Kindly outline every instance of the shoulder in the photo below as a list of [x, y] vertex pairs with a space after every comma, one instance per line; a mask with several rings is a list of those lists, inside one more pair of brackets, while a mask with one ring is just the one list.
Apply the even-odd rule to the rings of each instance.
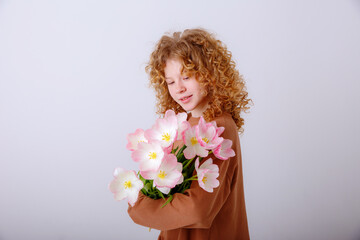
[[236, 125], [233, 119], [229, 113], [225, 112], [222, 113], [222, 114], [214, 119], [215, 122], [220, 125], [231, 127], [235, 126], [236, 129]]
[[214, 119], [213, 121], [215, 121], [217, 125], [217, 127], [224, 127], [225, 129], [222, 135], [222, 137], [231, 139], [238, 138], [238, 133], [236, 124], [231, 115], [230, 113], [224, 112], [224, 113]]

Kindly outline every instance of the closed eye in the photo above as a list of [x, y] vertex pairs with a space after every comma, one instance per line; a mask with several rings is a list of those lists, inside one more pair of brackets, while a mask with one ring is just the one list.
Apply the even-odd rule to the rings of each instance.
[[173, 81], [171, 82], [167, 82], [167, 85], [171, 85], [175, 82]]

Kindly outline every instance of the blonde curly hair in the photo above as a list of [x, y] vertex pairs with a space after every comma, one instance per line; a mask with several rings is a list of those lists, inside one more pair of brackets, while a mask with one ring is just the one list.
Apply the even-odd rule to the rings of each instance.
[[149, 62], [145, 68], [150, 77], [150, 86], [155, 90], [157, 102], [157, 113], [163, 116], [167, 109], [171, 109], [178, 113], [184, 111], [180, 105], [170, 96], [165, 78], [164, 68], [168, 59], [179, 59], [182, 63], [183, 67], [182, 71], [191, 76], [194, 74], [196, 79], [205, 90], [208, 98], [208, 103], [209, 107], [204, 111], [203, 115], [206, 121], [211, 121], [224, 112], [230, 113], [236, 124], [239, 132], [243, 132], [244, 119], [239, 114], [247, 111], [252, 100], [248, 98], [248, 93], [245, 86], [245, 81], [236, 68], [231, 53], [222, 42], [214, 38], [215, 37], [204, 29], [187, 29], [182, 32], [176, 32], [162, 36], [162, 37], [156, 45], [155, 49], [151, 54]]

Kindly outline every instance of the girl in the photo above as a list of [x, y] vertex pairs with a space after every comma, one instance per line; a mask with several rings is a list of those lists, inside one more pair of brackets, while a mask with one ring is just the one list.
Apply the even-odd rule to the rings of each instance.
[[176, 32], [171, 35], [164, 35], [156, 45], [146, 69], [150, 76], [150, 83], [156, 92], [158, 113], [163, 115], [170, 108], [177, 113], [187, 111], [189, 124], [194, 125], [198, 124], [199, 119], [202, 115], [206, 121], [216, 121], [217, 125], [226, 128], [221, 136], [226, 139], [230, 139], [233, 143], [232, 147], [236, 155], [225, 161], [217, 159], [213, 154], [202, 160], [202, 162], [211, 157], [219, 167], [219, 178], [220, 186], [214, 189], [213, 193], [205, 192], [199, 185], [197, 181], [192, 181], [191, 187], [182, 194], [175, 194], [172, 202], [161, 208], [164, 202], [162, 199], [156, 200], [148, 198], [140, 192], [139, 198], [133, 207], [129, 206], [128, 212], [134, 223], [161, 230], [158, 240], [194, 239], [198, 240], [207, 239], [221, 240], [249, 239], [249, 235], [244, 196], [241, 153], [238, 132], [243, 132], [244, 119], [239, 114], [247, 110], [251, 101], [248, 97], [244, 81], [236, 69], [230, 53], [221, 41], [215, 39], [213, 35], [202, 29], [187, 29], [182, 33]]

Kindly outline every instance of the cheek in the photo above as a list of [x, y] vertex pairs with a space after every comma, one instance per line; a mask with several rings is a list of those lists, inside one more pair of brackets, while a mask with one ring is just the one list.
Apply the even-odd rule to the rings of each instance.
[[196, 91], [200, 97], [203, 97], [207, 95], [205, 89], [206, 88], [204, 88], [199, 85], [197, 85], [196, 90]]
[[168, 91], [173, 100], [177, 101], [176, 100], [174, 97], [174, 89], [173, 91], [171, 87], [168, 87]]
[[199, 81], [198, 83], [195, 79], [191, 82], [191, 86], [190, 86], [193, 90], [195, 92], [200, 96], [203, 96], [205, 91], [204, 92], [204, 88], [200, 85]]

